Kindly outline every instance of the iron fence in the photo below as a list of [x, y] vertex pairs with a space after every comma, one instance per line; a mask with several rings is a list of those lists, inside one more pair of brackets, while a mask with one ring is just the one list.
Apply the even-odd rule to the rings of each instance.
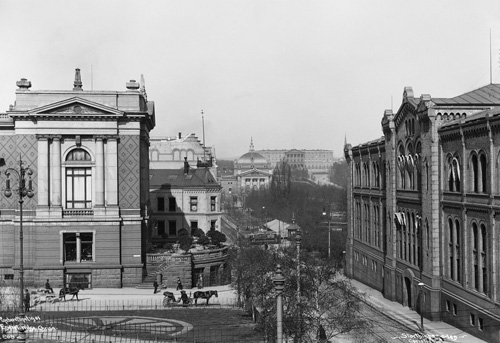
[[[252, 328], [244, 325], [235, 328], [234, 325], [203, 325], [194, 327], [189, 324], [173, 320], [167, 326], [161, 320], [157, 323], [150, 323], [143, 317], [139, 317], [132, 323], [126, 323], [118, 321], [106, 321], [105, 315], [97, 319], [93, 317], [61, 317], [43, 316], [34, 323], [17, 323], [5, 324], [1, 326], [2, 332], [0, 339], [11, 340], [18, 338], [20, 325], [24, 325], [23, 330], [29, 340], [37, 339], [52, 340], [59, 342], [74, 343], [142, 343], [165, 342], [200, 343], [204, 342], [221, 343], [239, 342], [244, 343], [251, 342], [258, 343], [266, 341], [263, 335]], [[156, 318], [148, 318], [153, 320]]]
[[[60, 311], [66, 312], [85, 311], [107, 311], [130, 310], [153, 310], [185, 308], [200, 308], [204, 307], [215, 308], [230, 308], [234, 309], [239, 307], [236, 299], [232, 298], [221, 298], [211, 297], [207, 305], [206, 299], [199, 299], [195, 305], [193, 298], [187, 306], [180, 303], [171, 303], [164, 306], [164, 298], [160, 298], [154, 299], [142, 299], [104, 300], [93, 300], [89, 299], [61, 301], [57, 299], [51, 302], [42, 302], [30, 307], [30, 312], [37, 312]], [[6, 305], [2, 306], [0, 303], [0, 310], [5, 311], [18, 311], [17, 307]]]

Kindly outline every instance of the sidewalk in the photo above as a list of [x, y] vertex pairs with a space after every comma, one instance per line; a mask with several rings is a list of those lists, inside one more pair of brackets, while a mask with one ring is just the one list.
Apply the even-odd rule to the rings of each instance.
[[[76, 311], [109, 310], [127, 310], [150, 309], [163, 309], [163, 293], [166, 291], [172, 292], [177, 300], [181, 297], [181, 291], [173, 288], [158, 289], [156, 294], [153, 293], [153, 286], [149, 288], [137, 288], [133, 287], [119, 288], [100, 288], [86, 289], [79, 292], [77, 302], [76, 297], [72, 300], [72, 295], [66, 295], [66, 301], [57, 299], [53, 302], [44, 302], [32, 307], [32, 311]], [[195, 292], [200, 291], [217, 291], [218, 297], [212, 296], [209, 300], [209, 306], [214, 307], [232, 307], [236, 306], [236, 291], [232, 289], [229, 284], [224, 286], [215, 286], [200, 288], [184, 289], [189, 297], [193, 298]], [[206, 306], [206, 299], [199, 298], [197, 302], [198, 306]], [[54, 292], [58, 295], [60, 289], [55, 287]]]
[[[383, 295], [378, 291], [356, 280], [350, 279], [351, 283], [359, 290], [367, 295], [367, 301], [382, 312], [392, 318], [402, 323], [406, 326], [418, 332], [420, 328], [421, 317], [417, 312], [396, 302], [393, 302], [383, 297]], [[423, 323], [424, 324], [425, 334], [430, 335], [442, 336], [447, 341], [474, 343], [486, 343], [486, 341], [475, 337], [468, 333], [446, 323], [441, 321], [430, 321], [424, 318]], [[404, 334], [411, 334], [411, 332], [401, 333]], [[449, 338], [451, 337], [456, 337], [456, 339]]]

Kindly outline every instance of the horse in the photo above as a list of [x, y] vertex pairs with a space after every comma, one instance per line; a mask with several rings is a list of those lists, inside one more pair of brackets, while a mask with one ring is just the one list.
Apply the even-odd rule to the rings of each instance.
[[63, 298], [65, 302], [66, 300], [66, 294], [72, 295], [72, 299], [70, 300], [73, 300], [76, 295], [77, 302], [78, 300], [79, 302], [78, 295], [78, 294], [81, 289], [78, 287], [65, 287], [61, 289], [59, 293], [59, 299]]
[[194, 295], [195, 305], [197, 305], [197, 302], [198, 298], [206, 299], [207, 300], [206, 305], [208, 306], [209, 299], [213, 296], [218, 297], [218, 292], [215, 290], [210, 290], [208, 291], [198, 291], [194, 292]]

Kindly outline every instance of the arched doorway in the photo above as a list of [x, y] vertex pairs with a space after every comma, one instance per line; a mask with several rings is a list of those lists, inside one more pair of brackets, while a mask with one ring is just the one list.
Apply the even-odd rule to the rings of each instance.
[[404, 278], [405, 284], [405, 298], [407, 301], [406, 305], [410, 308], [412, 308], [412, 293], [411, 280], [407, 277]]

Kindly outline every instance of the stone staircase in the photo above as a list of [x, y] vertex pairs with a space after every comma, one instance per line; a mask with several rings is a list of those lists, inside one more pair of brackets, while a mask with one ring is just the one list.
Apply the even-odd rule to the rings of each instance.
[[171, 259], [165, 259], [167, 260], [162, 260], [151, 262], [146, 264], [146, 272], [147, 274], [142, 283], [135, 288], [144, 289], [148, 289], [153, 288], [153, 283], [157, 278], [157, 274], [163, 272], [169, 267], [171, 263]]

